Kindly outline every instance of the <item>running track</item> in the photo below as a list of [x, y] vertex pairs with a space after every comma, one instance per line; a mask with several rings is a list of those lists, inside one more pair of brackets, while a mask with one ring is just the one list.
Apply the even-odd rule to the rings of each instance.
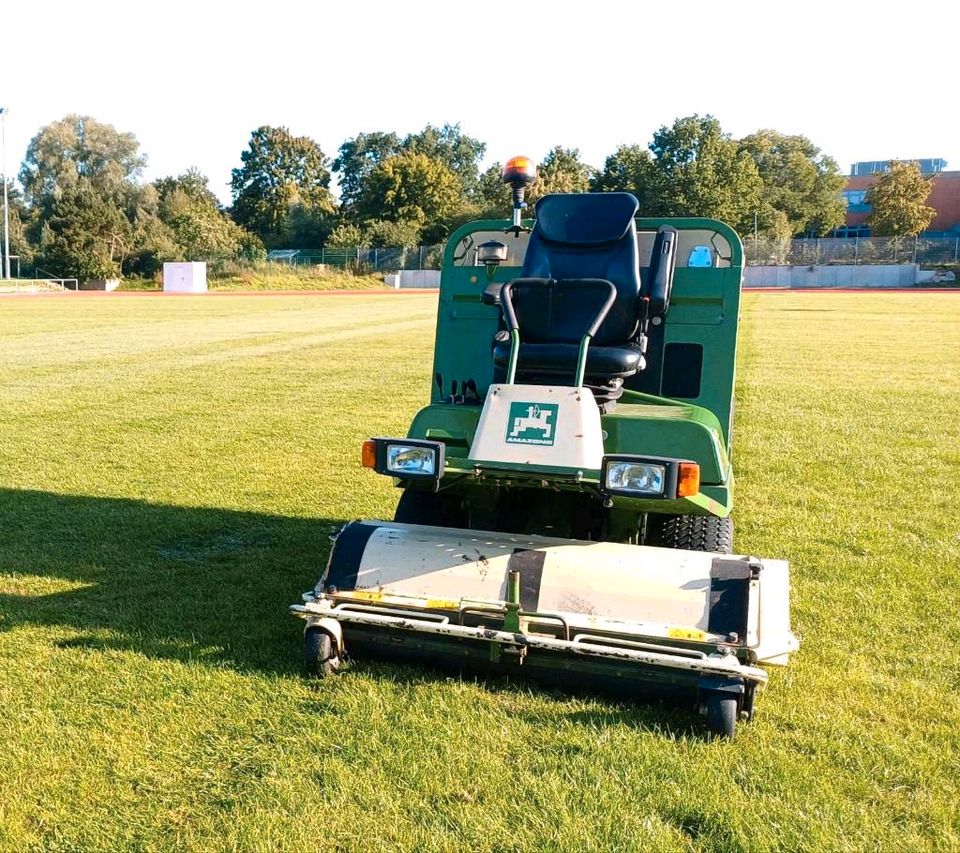
[[[0, 293], [0, 297], [7, 296], [25, 296], [58, 297], [67, 295], [75, 297], [187, 297], [210, 296], [221, 297], [244, 296], [318, 296], [332, 297], [383, 295], [402, 297], [422, 295], [436, 295], [439, 291], [434, 288], [412, 288], [400, 290], [391, 289], [377, 290], [259, 290], [252, 291], [232, 290], [212, 290], [205, 293], [165, 293], [159, 290], [141, 291], [84, 291]], [[785, 294], [808, 293], [921, 293], [960, 294], [960, 287], [948, 288], [894, 287], [800, 288], [762, 287], [744, 287], [743, 292]]]

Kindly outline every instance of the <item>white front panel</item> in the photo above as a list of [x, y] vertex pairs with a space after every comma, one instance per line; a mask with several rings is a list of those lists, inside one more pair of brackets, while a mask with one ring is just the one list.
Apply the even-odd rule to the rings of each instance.
[[[536, 611], [563, 615], [573, 631], [609, 630], [626, 631], [677, 639], [707, 639], [710, 613], [711, 587], [715, 559], [739, 562], [742, 558], [711, 553], [523, 535], [388, 523], [380, 524], [367, 541], [360, 561], [355, 588], [364, 600], [388, 602], [393, 596], [421, 600], [421, 606], [454, 610], [463, 602], [499, 603], [505, 601], [509, 561], [516, 551], [539, 551], [544, 554]], [[786, 562], [765, 559], [758, 579], [750, 581], [748, 646], [755, 648], [759, 660], [785, 664], [787, 653], [797, 650], [797, 641], [789, 631], [789, 576]]]
[[599, 409], [590, 389], [534, 385], [492, 385], [488, 390], [478, 427], [468, 458], [477, 461], [520, 463], [592, 470], [600, 469], [603, 453], [603, 443]]

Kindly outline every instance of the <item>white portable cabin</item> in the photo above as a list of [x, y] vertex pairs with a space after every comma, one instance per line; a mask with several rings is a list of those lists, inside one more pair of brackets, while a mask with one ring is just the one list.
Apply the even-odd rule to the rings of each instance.
[[207, 293], [206, 262], [164, 262], [163, 267], [163, 292], [192, 293]]

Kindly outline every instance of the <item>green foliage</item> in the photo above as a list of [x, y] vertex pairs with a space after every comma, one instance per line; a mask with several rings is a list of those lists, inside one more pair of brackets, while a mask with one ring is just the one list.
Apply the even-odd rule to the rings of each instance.
[[257, 234], [267, 243], [285, 232], [291, 210], [298, 204], [302, 212], [322, 220], [334, 212], [334, 203], [329, 191], [330, 175], [327, 158], [316, 142], [307, 137], [295, 137], [284, 127], [261, 126], [252, 133], [248, 148], [241, 155], [243, 166], [232, 171], [233, 215], [238, 223]]
[[[380, 241], [394, 239], [413, 240], [412, 246], [424, 239], [434, 241], [449, 232], [456, 222], [476, 216], [484, 203], [474, 200], [478, 185], [478, 164], [485, 150], [485, 144], [462, 133], [459, 124], [438, 127], [428, 124], [421, 132], [407, 135], [402, 141], [395, 133], [376, 132], [359, 134], [341, 145], [332, 169], [338, 172], [343, 216], [363, 227], [373, 245], [385, 245]], [[427, 185], [432, 177], [439, 182], [435, 185]]]
[[509, 218], [511, 205], [509, 189], [502, 182], [502, 166], [501, 162], [496, 162], [479, 176], [476, 188], [473, 194], [473, 200], [477, 207], [477, 218], [485, 218], [500, 219]]
[[207, 279], [211, 289], [219, 291], [333, 291], [384, 290], [385, 286], [382, 275], [368, 275], [356, 274], [340, 269], [301, 265], [291, 266], [281, 263], [266, 262], [243, 266], [226, 264]]
[[112, 125], [100, 123], [89, 117], [71, 114], [42, 128], [29, 144], [19, 176], [27, 202], [31, 207], [49, 211], [61, 194], [77, 189], [81, 181], [102, 199], [122, 208], [129, 203], [130, 194], [137, 191], [136, 181], [147, 159], [139, 153], [139, 145], [134, 135], [117, 131]]
[[[268, 247], [316, 250], [325, 245], [371, 245], [435, 243], [464, 221], [477, 218], [506, 218], [509, 214], [509, 193], [501, 183], [499, 162], [478, 173], [486, 144], [463, 133], [459, 124], [430, 125], [403, 138], [392, 132], [361, 133], [341, 145], [332, 167], [338, 173], [342, 203], [338, 212], [330, 191], [330, 164], [318, 144], [306, 137], [294, 137], [287, 128], [263, 126], [253, 131], [240, 168], [232, 170], [233, 219], [223, 211], [205, 176], [195, 169], [142, 186], [137, 180], [145, 160], [134, 136], [86, 117], [70, 115], [43, 128], [32, 140], [20, 174], [25, 190], [25, 203], [11, 206], [11, 240], [16, 252], [28, 261], [47, 232], [46, 247], [57, 246], [56, 261], [80, 257], [51, 237], [47, 226], [58, 198], [83, 183], [127, 220], [122, 247], [114, 255], [123, 270], [146, 275], [164, 259], [187, 257], [257, 257]], [[526, 195], [530, 204], [546, 193], [623, 190], [637, 195], [643, 215], [711, 215], [750, 233], [755, 220], [764, 234], [781, 240], [795, 233], [824, 233], [842, 222], [843, 210], [837, 195], [842, 182], [835, 162], [803, 136], [789, 136], [763, 129], [736, 143], [712, 117], [693, 115], [658, 130], [648, 150], [637, 144], [619, 146], [596, 173], [580, 160], [579, 150], [556, 146], [541, 160], [537, 182]], [[73, 233], [71, 246], [98, 245], [96, 232], [86, 242]], [[87, 266], [102, 268], [102, 253]], [[63, 232], [62, 215], [54, 231]]]
[[527, 191], [526, 198], [531, 205], [544, 195], [555, 193], [568, 193], [587, 192], [590, 187], [591, 168], [580, 160], [578, 148], [570, 149], [555, 145], [538, 166], [538, 174], [536, 182]]
[[[22, 195], [13, 180], [9, 180], [7, 187], [9, 242], [10, 254], [18, 258], [21, 267], [32, 265], [35, 253], [35, 249], [27, 234], [31, 219], [31, 212], [23, 202]], [[17, 267], [17, 261], [11, 261], [11, 274], [15, 275]], [[0, 266], [0, 276], [4, 275]], [[0, 216], [2, 216], [2, 209], [0, 209]]]
[[216, 196], [209, 188], [208, 178], [195, 168], [191, 168], [177, 177], [167, 177], [156, 180], [153, 185], [158, 194], [158, 215], [166, 223], [185, 210], [195, 205], [200, 205], [220, 211], [220, 204]]
[[73, 276], [83, 280], [91, 278], [114, 278], [119, 276], [123, 260], [132, 250], [131, 224], [117, 206], [104, 198], [84, 178], [73, 186], [62, 191], [54, 202], [50, 218], [44, 223], [40, 247], [44, 263], [62, 276]]
[[355, 214], [360, 221], [385, 221], [413, 224], [422, 229], [419, 239], [433, 242], [446, 231], [445, 220], [456, 212], [462, 202], [462, 190], [458, 178], [446, 164], [420, 153], [404, 152], [383, 161], [371, 171], [355, 204]]
[[776, 232], [778, 227], [782, 230], [782, 219], [775, 216], [774, 211], [783, 212], [791, 235], [806, 234], [817, 236], [828, 233], [843, 224], [846, 212], [841, 197], [845, 181], [835, 160], [821, 153], [820, 149], [803, 135], [784, 135], [772, 130], [760, 130], [740, 140], [740, 148], [753, 159], [763, 184], [760, 216], [764, 223], [780, 223], [764, 229], [772, 236], [779, 236]]
[[336, 248], [366, 247], [367, 245], [364, 233], [360, 226], [351, 222], [339, 222], [332, 230], [329, 234], [326, 241], [326, 246]]
[[139, 250], [135, 242], [145, 220], [156, 213], [156, 195], [136, 182], [145, 163], [135, 136], [88, 117], [71, 114], [42, 128], [30, 142], [19, 174], [26, 204], [25, 215], [16, 217], [25, 228], [18, 232], [18, 254], [29, 260], [33, 253], [29, 245], [37, 246], [39, 264], [59, 275], [83, 279], [118, 276], [126, 259], [137, 257]]
[[866, 221], [875, 236], [916, 236], [927, 228], [936, 215], [935, 209], [927, 205], [926, 201], [932, 189], [932, 180], [923, 177], [916, 162], [892, 161], [888, 171], [878, 176], [875, 182], [868, 190], [866, 200], [873, 208]]
[[309, 251], [320, 249], [326, 243], [327, 237], [336, 221], [336, 216], [331, 212], [318, 210], [300, 202], [296, 202], [289, 207], [284, 227], [281, 233], [269, 241], [272, 248], [296, 248]]
[[650, 150], [638, 145], [620, 145], [614, 153], [607, 158], [602, 169], [591, 176], [589, 188], [591, 192], [618, 191], [629, 192], [636, 196], [640, 204], [640, 214], [647, 214], [658, 207], [658, 200], [656, 196], [657, 176]]
[[186, 260], [186, 255], [173, 229], [156, 216], [143, 215], [135, 218], [132, 224], [131, 255], [125, 261], [121, 270], [124, 274], [139, 276], [153, 276], [160, 269], [165, 261]]
[[214, 208], [201, 204], [195, 204], [176, 215], [171, 221], [177, 244], [181, 247], [186, 260], [202, 259], [214, 256], [228, 256], [233, 257], [242, 255], [245, 231]]
[[364, 229], [365, 237], [362, 244], [372, 248], [395, 247], [409, 247], [418, 245], [422, 229], [419, 222], [403, 221], [394, 222], [385, 220], [376, 220], [366, 223]]
[[763, 182], [753, 161], [728, 134], [724, 133], [718, 121], [711, 116], [694, 115], [677, 119], [671, 127], [664, 126], [655, 132], [650, 148], [654, 156], [653, 182], [656, 205], [651, 214], [670, 216], [699, 216], [716, 218], [744, 231], [752, 228], [754, 212], [758, 210], [762, 196]]
[[162, 178], [154, 182], [152, 189], [157, 195], [156, 207], [159, 219], [170, 230], [174, 248], [172, 256], [159, 256], [170, 251], [162, 243], [156, 250], [156, 261], [169, 260], [211, 260], [217, 258], [234, 258], [255, 257], [263, 253], [262, 244], [258, 237], [236, 224], [223, 212], [215, 195], [210, 191], [207, 177], [195, 169], [191, 169], [179, 176]]
[[424, 154], [434, 160], [444, 163], [458, 178], [465, 197], [469, 197], [476, 188], [478, 180], [478, 167], [486, 149], [486, 144], [462, 133], [459, 123], [452, 125], [448, 123], [439, 128], [429, 124], [420, 133], [408, 135], [402, 143], [402, 149], [409, 152]]
[[372, 170], [384, 160], [401, 152], [400, 138], [393, 132], [359, 133], [355, 138], [346, 141], [340, 146], [337, 158], [333, 161], [332, 168], [338, 175], [341, 205], [348, 209], [356, 202], [360, 195], [365, 180]]

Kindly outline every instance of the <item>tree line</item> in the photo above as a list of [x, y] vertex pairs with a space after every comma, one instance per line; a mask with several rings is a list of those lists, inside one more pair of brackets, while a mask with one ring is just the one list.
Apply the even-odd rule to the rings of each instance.
[[[258, 259], [270, 248], [296, 248], [307, 251], [334, 246], [406, 246], [439, 242], [466, 220], [506, 217], [509, 194], [500, 181], [501, 163], [480, 170], [487, 145], [463, 132], [458, 124], [432, 125], [403, 137], [393, 132], [360, 133], [343, 143], [332, 161], [312, 138], [293, 135], [287, 128], [262, 126], [254, 130], [231, 176], [232, 205], [224, 207], [210, 189], [208, 178], [195, 169], [146, 183], [141, 179], [146, 160], [134, 135], [85, 116], [69, 115], [40, 129], [29, 145], [18, 178], [23, 191], [9, 184], [11, 250], [24, 264], [61, 276], [92, 278], [153, 274], [163, 261], [211, 258]], [[714, 117], [693, 115], [657, 129], [649, 145], [621, 145], [596, 169], [582, 161], [578, 149], [555, 146], [539, 164], [539, 175], [527, 198], [532, 201], [547, 193], [624, 190], [637, 195], [644, 216], [706, 216], [724, 220], [743, 232], [784, 239], [797, 235], [820, 236], [843, 224], [845, 209], [840, 195], [845, 182], [836, 162], [805, 137], [763, 130], [735, 140]], [[333, 173], [338, 177], [339, 198], [330, 190]]]

